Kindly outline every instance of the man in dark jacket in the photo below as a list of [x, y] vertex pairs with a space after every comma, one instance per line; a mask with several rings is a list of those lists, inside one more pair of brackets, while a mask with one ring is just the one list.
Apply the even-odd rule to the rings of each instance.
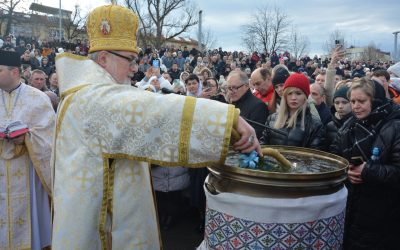
[[168, 70], [168, 72], [169, 74], [172, 79], [171, 84], [175, 79], [179, 80], [180, 78], [181, 71], [180, 70], [178, 66], [177, 62], [173, 62], [171, 69]]
[[257, 123], [261, 124], [265, 124], [266, 120], [268, 116], [268, 109], [266, 104], [252, 94], [249, 88], [249, 81], [248, 77], [245, 72], [235, 70], [230, 73], [227, 78], [227, 93], [229, 102], [235, 105], [235, 107], [240, 109], [240, 116], [246, 119], [249, 123], [256, 130], [257, 138], [261, 138], [264, 127], [256, 124]]
[[325, 89], [320, 85], [316, 83], [315, 83], [310, 86], [311, 93], [311, 98], [314, 100], [316, 109], [317, 109], [319, 115], [322, 122], [324, 126], [332, 120], [331, 113], [330, 109], [328, 107], [325, 102], [325, 98], [326, 94], [325, 93]]

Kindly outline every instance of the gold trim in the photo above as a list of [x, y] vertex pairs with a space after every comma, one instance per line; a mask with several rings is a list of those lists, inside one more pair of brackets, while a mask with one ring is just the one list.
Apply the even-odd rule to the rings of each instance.
[[[26, 188], [27, 192], [27, 199], [25, 200], [27, 204], [27, 208], [26, 213], [27, 213], [26, 217], [27, 219], [27, 223], [29, 223], [28, 230], [29, 230], [28, 233], [29, 238], [28, 242], [32, 243], [32, 229], [31, 210], [31, 204], [30, 200], [31, 196], [30, 181], [31, 183], [30, 174], [30, 160], [27, 156], [26, 159], [25, 165], [27, 170], [27, 174], [26, 178], [27, 178], [26, 182], [27, 184]], [[35, 171], [34, 168], [33, 171]]]
[[196, 103], [196, 99], [193, 97], [186, 97], [184, 105], [182, 117], [181, 122], [180, 138], [180, 142], [178, 146], [178, 161], [184, 163], [182, 164], [187, 164], [189, 157], [189, 147], [191, 134], [191, 130], [193, 121], [193, 117], [195, 109]]
[[69, 58], [79, 60], [91, 60], [86, 57], [82, 56], [81, 56], [67, 52], [63, 52], [65, 53], [57, 54], [55, 59], [56, 61], [63, 58]]
[[28, 151], [29, 158], [30, 158], [33, 164], [34, 169], [40, 180], [44, 188], [50, 197], [52, 198], [52, 194], [51, 190], [48, 185], [48, 184], [45, 180], [45, 179], [40, 170], [41, 163], [40, 162], [35, 156], [32, 145], [28, 137], [29, 135], [30, 137], [30, 133], [28, 133], [26, 137], [25, 135], [25, 144]]
[[234, 112], [233, 127], [235, 129], [237, 129], [237, 125], [240, 114], [240, 110], [235, 108]]
[[168, 162], [156, 160], [153, 160], [146, 157], [133, 156], [126, 154], [121, 153], [113, 154], [107, 153], [103, 153], [103, 157], [111, 158], [116, 159], [126, 159], [136, 161], [147, 162], [151, 164], [156, 164], [156, 165], [172, 167], [177, 166], [181, 166], [197, 168], [202, 167], [208, 167], [217, 164], [219, 164], [219, 160], [215, 161], [212, 161], [197, 163], [179, 162], [181, 161], [175, 162]]
[[74, 93], [87, 86], [92, 85], [90, 84], [81, 84], [83, 85], [79, 85], [69, 89], [61, 93], [60, 94], [60, 98], [61, 100], [68, 96], [69, 95]]
[[99, 234], [101, 242], [101, 248], [102, 250], [106, 250], [107, 248], [107, 242], [105, 229], [107, 216], [108, 193], [109, 183], [109, 166], [108, 159], [109, 158], [103, 157], [103, 192], [102, 203], [100, 212], [99, 229]]
[[159, 221], [158, 206], [156, 198], [156, 196], [153, 183], [153, 179], [151, 173], [151, 164], [149, 163], [147, 163], [147, 168], [149, 175], [148, 173], [149, 180], [151, 184], [152, 196], [156, 217], [157, 226], [158, 230], [158, 235], [160, 247], [160, 250], [164, 249], [163, 248], [163, 246], [161, 234], [161, 229]]
[[[57, 139], [61, 128], [61, 124], [65, 116], [66, 111], [70, 104], [72, 100], [73, 95], [69, 95], [65, 100], [65, 102], [61, 108], [61, 109], [58, 114], [57, 119], [56, 128], [55, 139]], [[55, 145], [54, 146], [55, 148]]]
[[113, 197], [114, 187], [115, 175], [115, 171], [116, 161], [114, 160], [111, 165], [111, 166], [109, 170], [109, 177], [108, 202], [108, 210], [110, 214], [110, 215], [112, 219], [113, 213]]
[[225, 132], [222, 147], [220, 159], [220, 164], [224, 164], [225, 162], [226, 157], [228, 153], [229, 149], [230, 142], [233, 125], [236, 121], [237, 124], [237, 120], [238, 116], [235, 115], [239, 112], [236, 111], [238, 110], [233, 107], [235, 106], [229, 105], [228, 107], [228, 111], [227, 122], [225, 128]]
[[14, 155], [12, 159], [17, 158], [21, 156], [27, 152], [25, 151], [27, 151], [25, 146], [23, 145], [15, 145], [14, 151], [13, 155]]
[[9, 160], [5, 160], [6, 171], [7, 181], [7, 202], [8, 220], [8, 241], [9, 241], [8, 245], [11, 249], [13, 245], [13, 240], [12, 242], [13, 236], [13, 229], [12, 224], [13, 226], [12, 219], [12, 210], [10, 192], [11, 192], [10, 175], [11, 161]]

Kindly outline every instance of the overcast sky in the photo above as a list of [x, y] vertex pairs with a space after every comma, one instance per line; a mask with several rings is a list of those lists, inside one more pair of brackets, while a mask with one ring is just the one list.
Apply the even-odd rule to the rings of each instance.
[[[399, 16], [400, 6], [400, 0], [338, 0], [332, 1], [310, 0], [282, 0], [276, 1], [254, 0], [192, 0], [203, 12], [203, 27], [211, 30], [217, 40], [216, 47], [222, 47], [227, 50], [241, 50], [245, 49], [241, 39], [243, 25], [248, 23], [256, 9], [262, 7], [267, 3], [271, 6], [275, 5], [286, 13], [300, 32], [310, 40], [309, 52], [310, 56], [323, 53], [323, 43], [329, 39], [329, 35], [336, 29], [340, 30], [345, 36], [348, 45], [365, 46], [371, 42], [384, 51], [393, 51], [394, 43], [393, 31], [400, 31], [400, 20]], [[106, 0], [86, 0], [78, 2], [73, 0], [62, 0], [62, 8], [72, 10], [76, 3], [80, 3], [82, 10], [89, 10], [106, 3]], [[59, 0], [41, 0], [37, 1], [49, 6], [58, 7]], [[197, 26], [187, 35], [197, 39]]]

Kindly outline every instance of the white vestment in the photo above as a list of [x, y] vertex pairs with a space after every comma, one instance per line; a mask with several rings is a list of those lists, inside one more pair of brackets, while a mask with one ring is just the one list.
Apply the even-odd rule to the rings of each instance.
[[25, 143], [18, 146], [6, 139], [0, 139], [0, 249], [33, 249], [38, 250], [51, 244], [51, 219], [48, 195], [50, 195], [50, 178], [51, 174], [50, 161], [55, 120], [55, 114], [47, 95], [36, 89], [22, 83], [19, 87], [11, 92], [1, 91], [0, 110], [0, 127], [5, 127], [12, 122], [20, 121], [28, 126], [29, 131], [25, 136]]
[[110, 74], [94, 62], [86, 58], [64, 53], [57, 57], [56, 64], [62, 101], [58, 111], [55, 145], [53, 153], [54, 169], [54, 206], [53, 249], [114, 249], [160, 249], [161, 245], [149, 167], [151, 163], [163, 166], [205, 167], [212, 163], [224, 162], [228, 149], [232, 127], [238, 116], [238, 112], [233, 106], [203, 99], [173, 95], [159, 95], [138, 89], [131, 86], [117, 84]]

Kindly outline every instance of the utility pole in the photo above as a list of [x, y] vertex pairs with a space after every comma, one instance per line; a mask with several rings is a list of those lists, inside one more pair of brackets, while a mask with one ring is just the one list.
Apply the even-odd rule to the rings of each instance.
[[199, 13], [199, 21], [198, 36], [198, 43], [199, 51], [202, 52], [203, 50], [202, 41], [203, 43], [202, 38], [202, 10], [200, 10]]
[[394, 35], [394, 53], [393, 57], [392, 57], [394, 61], [397, 61], [399, 58], [398, 54], [398, 50], [397, 41], [398, 33], [400, 33], [400, 31], [397, 31], [393, 33]]
[[61, 36], [62, 32], [62, 13], [61, 4], [61, 0], [59, 0], [59, 34], [60, 42], [61, 44], [61, 40], [62, 34]]

